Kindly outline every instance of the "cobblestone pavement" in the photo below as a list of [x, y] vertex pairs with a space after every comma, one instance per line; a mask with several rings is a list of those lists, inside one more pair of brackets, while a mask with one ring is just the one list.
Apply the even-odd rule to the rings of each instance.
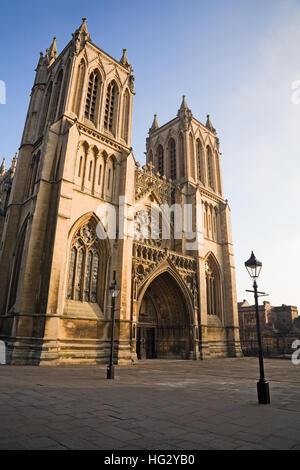
[[117, 367], [115, 381], [106, 380], [106, 367], [34, 367], [0, 366], [0, 449], [98, 449], [111, 450], [162, 449], [166, 450], [243, 449], [291, 449], [300, 450], [300, 366], [295, 366], [288, 360], [265, 360], [266, 377], [270, 380], [271, 406], [257, 404], [256, 387], [258, 376], [258, 361], [255, 357], [234, 359], [220, 359], [201, 362], [187, 361], [143, 361], [131, 367]]

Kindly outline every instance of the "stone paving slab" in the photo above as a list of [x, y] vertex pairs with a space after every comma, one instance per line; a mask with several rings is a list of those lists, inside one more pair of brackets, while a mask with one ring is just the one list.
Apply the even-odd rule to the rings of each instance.
[[288, 360], [265, 360], [266, 377], [270, 380], [271, 406], [257, 405], [256, 386], [258, 375], [258, 361], [255, 357], [204, 361], [142, 361], [130, 367], [116, 367], [116, 380], [106, 380], [106, 366], [38, 367], [0, 366], [0, 448], [13, 450], [32, 449], [62, 450], [69, 449], [139, 450], [213, 450], [300, 449], [300, 366], [295, 366]]

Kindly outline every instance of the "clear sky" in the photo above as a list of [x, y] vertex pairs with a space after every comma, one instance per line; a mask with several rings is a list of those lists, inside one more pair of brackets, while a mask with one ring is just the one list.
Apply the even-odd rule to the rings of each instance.
[[229, 201], [232, 213], [232, 226], [237, 276], [238, 300], [253, 298], [244, 292], [252, 286], [243, 265], [253, 249], [264, 265], [258, 287], [268, 293], [271, 303], [300, 305], [299, 273], [300, 263], [300, 221], [298, 199], [300, 160], [300, 105], [292, 104], [292, 84], [300, 78], [300, 1], [294, 0], [153, 0], [86, 0], [52, 0], [50, 4], [46, 2], [28, 0], [1, 2], [0, 63], [0, 80], [5, 81], [7, 89], [7, 103], [0, 106], [0, 157], [6, 157], [8, 163], [19, 146], [39, 52], [45, 50], [56, 35], [59, 52], [64, 48], [83, 17], [87, 17], [89, 30], [93, 42], [117, 59], [121, 58], [122, 49], [126, 48], [136, 76], [136, 94], [134, 106], [133, 144], [135, 159], [144, 162], [145, 140], [155, 112], [161, 125], [176, 116], [183, 93], [195, 117], [204, 123], [208, 112], [221, 142], [224, 193]]

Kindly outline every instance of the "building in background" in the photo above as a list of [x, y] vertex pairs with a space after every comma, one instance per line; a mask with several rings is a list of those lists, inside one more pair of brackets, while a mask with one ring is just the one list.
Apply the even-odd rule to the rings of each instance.
[[[292, 345], [294, 341], [300, 339], [300, 319], [297, 307], [284, 305], [276, 307], [271, 306], [269, 302], [265, 301], [259, 308], [259, 313], [263, 344], [264, 353], [271, 356], [290, 355], [293, 353]], [[245, 300], [238, 305], [240, 332], [240, 337], [242, 349], [245, 355], [256, 355], [258, 351], [256, 319], [255, 305], [251, 305]]]
[[[116, 305], [115, 357], [119, 364], [146, 358], [200, 359], [241, 355], [239, 335], [234, 262], [231, 235], [229, 206], [223, 196], [220, 161], [219, 142], [209, 117], [204, 125], [194, 118], [184, 98], [177, 115], [169, 123], [159, 126], [156, 116], [147, 140], [147, 164], [141, 168], [134, 158], [131, 146], [132, 114], [134, 94], [134, 75], [125, 48], [120, 60], [116, 60], [93, 43], [84, 20], [62, 52], [58, 56], [55, 37], [45, 56], [41, 53], [38, 64], [16, 168], [10, 173], [9, 185], [14, 172], [11, 189], [1, 185], [0, 306], [0, 338], [6, 342], [8, 362], [18, 364], [54, 364], [107, 362], [110, 349], [111, 305], [109, 287], [115, 279], [121, 289]], [[165, 238], [159, 229], [157, 236], [149, 238], [139, 227], [152, 226], [150, 209], [174, 204], [182, 208], [189, 204], [192, 214], [192, 235], [174, 225], [172, 213], [170, 217], [170, 236]], [[130, 209], [135, 214], [136, 236], [132, 237], [126, 230], [128, 220], [121, 215]], [[111, 228], [105, 224], [105, 210], [116, 214], [115, 235], [106, 237]], [[160, 209], [156, 209], [160, 227], [165, 214]]]

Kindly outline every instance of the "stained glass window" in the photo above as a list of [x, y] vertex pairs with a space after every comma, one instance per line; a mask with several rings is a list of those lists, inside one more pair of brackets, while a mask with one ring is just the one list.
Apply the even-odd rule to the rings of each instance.
[[208, 259], [206, 266], [206, 283], [207, 305], [207, 315], [221, 315], [221, 302], [220, 283], [220, 279], [217, 268], [216, 268], [215, 264], [212, 259]]
[[98, 239], [96, 238], [95, 231], [92, 225], [88, 224], [79, 229], [74, 237], [70, 254], [69, 271], [69, 276], [67, 290], [67, 299], [96, 303], [97, 299], [98, 274], [99, 270], [99, 252]]

